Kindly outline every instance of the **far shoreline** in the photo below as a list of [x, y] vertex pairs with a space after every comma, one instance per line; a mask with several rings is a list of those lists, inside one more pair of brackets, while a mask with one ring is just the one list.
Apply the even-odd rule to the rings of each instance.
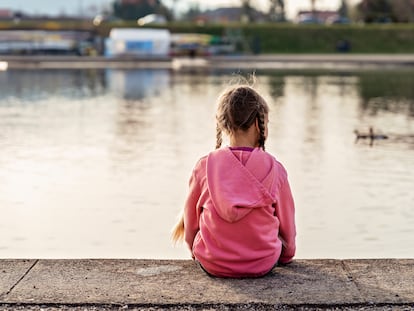
[[339, 54], [270, 54], [248, 55], [231, 55], [196, 57], [192, 58], [186, 57], [152, 56], [134, 57], [130, 56], [126, 57], [82, 56], [26, 55], [0, 55], [0, 66], [3, 70], [14, 69], [127, 69], [169, 69], [173, 70], [196, 69], [229, 69], [264, 70], [268, 69], [295, 70], [311, 69], [320, 70], [400, 69], [405, 68], [414, 68], [414, 54]]

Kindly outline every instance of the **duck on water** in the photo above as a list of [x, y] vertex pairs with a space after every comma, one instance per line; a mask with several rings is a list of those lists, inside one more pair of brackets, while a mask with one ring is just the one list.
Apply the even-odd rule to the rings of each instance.
[[357, 143], [360, 139], [364, 140], [368, 139], [370, 143], [370, 147], [371, 145], [372, 147], [375, 140], [379, 140], [388, 139], [388, 137], [387, 135], [379, 134], [375, 134], [373, 128], [371, 127], [369, 127], [369, 132], [367, 133], [361, 133], [357, 130], [354, 130], [355, 136], [356, 134], [355, 143]]

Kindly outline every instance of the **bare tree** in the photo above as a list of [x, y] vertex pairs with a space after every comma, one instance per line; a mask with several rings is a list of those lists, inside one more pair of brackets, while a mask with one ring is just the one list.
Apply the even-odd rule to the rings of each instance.
[[172, 3], [171, 13], [173, 21], [174, 20], [176, 20], [177, 16], [177, 2], [178, 2], [177, 0], [173, 0]]
[[312, 16], [315, 21], [317, 17], [316, 14], [316, 0], [310, 0]]
[[368, 23], [375, 22], [388, 22], [396, 20], [394, 19], [392, 7], [391, 0], [362, 0], [357, 6], [358, 9], [363, 21]]
[[252, 6], [252, 1], [250, 0], [242, 0], [242, 8], [243, 16], [246, 18], [247, 22], [253, 22], [255, 19], [254, 14], [254, 10]]
[[285, 21], [285, 5], [284, 0], [270, 0], [269, 16], [270, 20], [279, 21]]
[[345, 17], [348, 18], [349, 14], [348, 4], [346, 0], [342, 0], [341, 2], [341, 6], [339, 8], [338, 12], [341, 17]]
[[392, 9], [397, 22], [401, 22], [405, 23], [414, 22], [414, 1], [410, 0], [393, 0], [392, 3]]
[[315, 11], [315, 6], [316, 0], [310, 0], [311, 4], [311, 10], [314, 11]]

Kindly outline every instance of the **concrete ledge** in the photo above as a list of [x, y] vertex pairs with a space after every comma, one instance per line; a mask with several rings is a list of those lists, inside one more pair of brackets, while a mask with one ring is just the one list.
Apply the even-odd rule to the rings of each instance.
[[388, 68], [392, 69], [399, 68], [405, 68], [414, 66], [414, 54], [271, 54], [255, 55], [215, 56], [203, 58], [192, 58], [149, 57], [145, 58], [121, 57], [108, 58], [100, 56], [52, 56], [30, 55], [22, 56], [0, 55], [1, 67], [12, 69], [68, 69], [103, 68], [126, 69], [168, 69], [175, 70], [198, 69], [202, 70], [217, 69], [244, 69], [248, 70], [257, 69], [311, 69], [346, 70]]
[[208, 277], [192, 260], [124, 260], [101, 259], [69, 260], [0, 260], [0, 309], [48, 309], [63, 308], [83, 310], [87, 308], [103, 310], [109, 309], [134, 308], [145, 310], [167, 309], [176, 310], [237, 309], [260, 310], [292, 310], [296, 309], [309, 310], [331, 309], [368, 310], [414, 310], [414, 259], [318, 260], [297, 260], [290, 265], [277, 267], [267, 276], [256, 279], [224, 279]]

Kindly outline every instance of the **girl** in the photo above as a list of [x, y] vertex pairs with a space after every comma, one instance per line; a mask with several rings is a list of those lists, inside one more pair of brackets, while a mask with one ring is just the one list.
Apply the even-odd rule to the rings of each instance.
[[[173, 240], [177, 241], [184, 238], [192, 253], [192, 257], [197, 260], [205, 271], [214, 276], [223, 277], [258, 277], [266, 274], [278, 263], [285, 264], [291, 262], [295, 252], [295, 235], [294, 204], [285, 169], [274, 157], [263, 150], [268, 131], [268, 104], [252, 87], [241, 85], [227, 89], [219, 98], [216, 117], [217, 123], [217, 137], [216, 150], [199, 160], [194, 169], [189, 183], [190, 189], [182, 218], [173, 231]], [[222, 148], [222, 131], [229, 136], [231, 146]]]

